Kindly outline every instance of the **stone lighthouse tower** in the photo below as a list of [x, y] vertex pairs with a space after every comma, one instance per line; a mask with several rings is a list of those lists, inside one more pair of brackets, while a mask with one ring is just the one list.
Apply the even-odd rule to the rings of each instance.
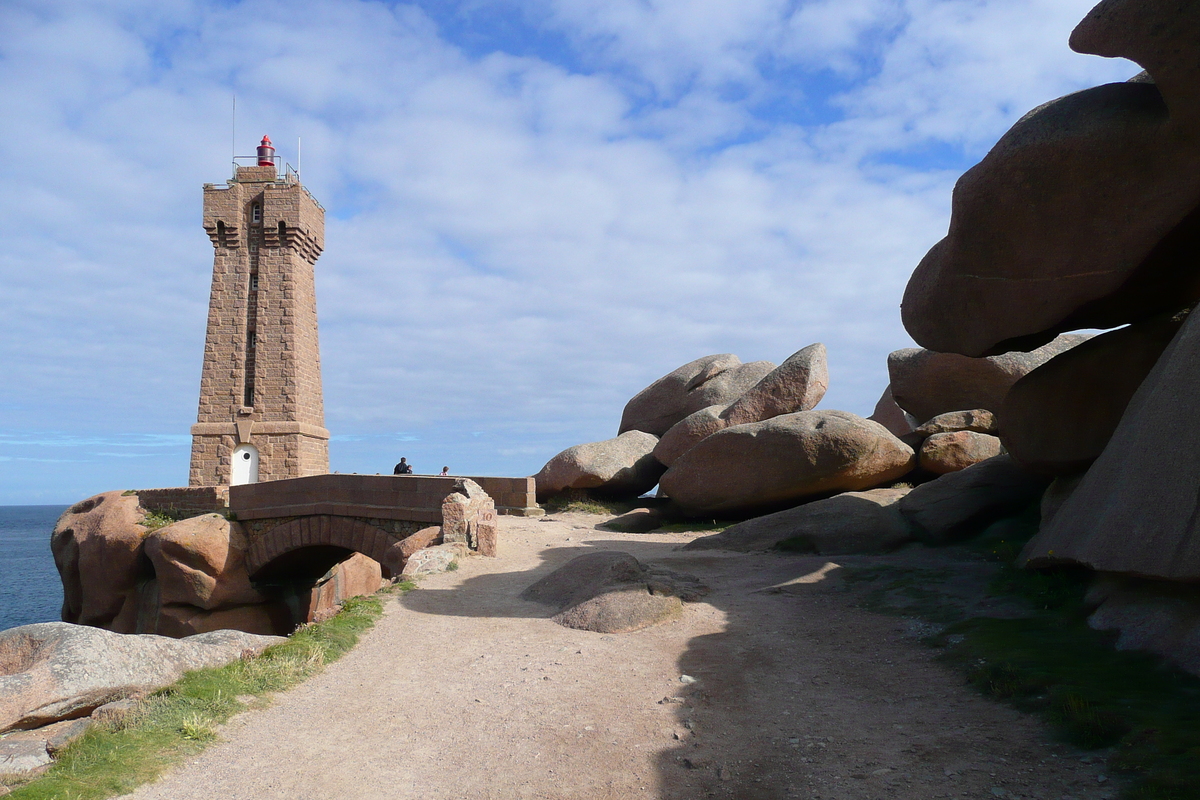
[[193, 427], [189, 485], [194, 486], [229, 485], [328, 473], [328, 435], [324, 421], [314, 276], [314, 265], [323, 248], [324, 210], [300, 183], [298, 175], [288, 167], [281, 176], [269, 137], [263, 137], [254, 166], [235, 166], [235, 177], [222, 186], [204, 185], [203, 224], [215, 251], [197, 422]]

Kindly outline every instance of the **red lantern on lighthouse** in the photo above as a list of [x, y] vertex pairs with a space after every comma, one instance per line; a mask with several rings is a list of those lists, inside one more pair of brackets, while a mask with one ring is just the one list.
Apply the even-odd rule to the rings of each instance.
[[257, 162], [258, 166], [275, 166], [274, 158], [275, 156], [275, 150], [269, 137], [265, 135], [257, 149]]

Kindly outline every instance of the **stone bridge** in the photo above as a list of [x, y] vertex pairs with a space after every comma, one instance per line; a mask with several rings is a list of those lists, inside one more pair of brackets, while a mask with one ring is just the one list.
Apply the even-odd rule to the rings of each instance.
[[[229, 507], [249, 537], [245, 568], [253, 581], [263, 584], [316, 580], [355, 551], [382, 563], [386, 578], [399, 574], [407, 555], [399, 543], [420, 529], [443, 525], [443, 503], [455, 490], [457, 478], [415, 475], [385, 476], [328, 474], [229, 487]], [[499, 513], [542, 514], [534, 501], [535, 490], [533, 478], [471, 478], [491, 496]], [[461, 520], [464, 534], [474, 520]]]

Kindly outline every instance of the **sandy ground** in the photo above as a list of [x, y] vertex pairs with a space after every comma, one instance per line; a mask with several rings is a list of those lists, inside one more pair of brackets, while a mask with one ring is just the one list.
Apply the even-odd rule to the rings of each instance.
[[[877, 798], [1105, 798], [1117, 796], [1099, 761], [1052, 741], [1038, 721], [978, 696], [911, 636], [912, 624], [860, 610], [824, 557], [676, 551], [692, 534], [618, 534], [595, 529], [599, 517], [563, 513], [542, 519], [501, 518], [500, 558], [471, 557], [458, 570], [424, 579], [419, 589], [390, 602], [386, 614], [355, 650], [306, 683], [277, 697], [271, 708], [239, 714], [221, 730], [221, 742], [130, 797], [146, 800], [397, 798]], [[617, 549], [703, 579], [713, 590], [703, 603], [687, 604], [682, 619], [635, 633], [609, 635], [569, 630], [550, 621], [546, 608], [517, 599], [522, 589], [572, 557], [598, 549]]]

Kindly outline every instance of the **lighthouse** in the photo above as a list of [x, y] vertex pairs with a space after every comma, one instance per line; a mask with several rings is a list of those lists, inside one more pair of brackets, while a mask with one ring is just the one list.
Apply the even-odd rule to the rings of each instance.
[[323, 248], [324, 211], [289, 166], [282, 170], [270, 139], [264, 135], [249, 166], [234, 165], [234, 176], [223, 185], [204, 184], [203, 225], [215, 251], [196, 425], [192, 427], [190, 486], [223, 486], [328, 473], [328, 432], [324, 426], [314, 269]]

